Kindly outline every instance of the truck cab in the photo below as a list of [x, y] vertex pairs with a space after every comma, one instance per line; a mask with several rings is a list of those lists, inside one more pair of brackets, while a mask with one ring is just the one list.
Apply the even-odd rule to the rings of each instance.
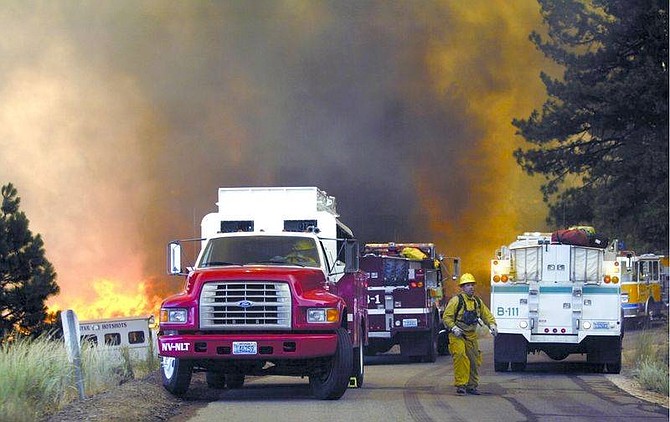
[[184, 291], [164, 300], [161, 308], [159, 350], [162, 361], [163, 385], [173, 394], [182, 394], [187, 390], [193, 371], [205, 371], [208, 386], [215, 388], [241, 388], [246, 376], [281, 375], [308, 377], [315, 397], [323, 399], [339, 399], [350, 385], [362, 386], [364, 372], [362, 350], [366, 343], [364, 296], [367, 278], [358, 268], [358, 248], [352, 232], [336, 218], [335, 199], [317, 188], [219, 188], [218, 212], [206, 215], [201, 223], [202, 238], [189, 240], [200, 244], [201, 249], [193, 266], [184, 268], [182, 264], [182, 241], [172, 241], [168, 246], [168, 273], [186, 276]]

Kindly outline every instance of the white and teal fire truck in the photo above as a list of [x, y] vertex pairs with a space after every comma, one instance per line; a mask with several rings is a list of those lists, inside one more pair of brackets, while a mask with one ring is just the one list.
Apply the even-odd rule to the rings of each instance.
[[621, 306], [621, 286], [616, 276], [616, 262], [614, 249], [560, 243], [552, 240], [551, 233], [526, 232], [509, 245], [500, 248], [491, 262], [491, 309], [497, 320], [499, 333], [494, 342], [494, 365], [496, 371], [523, 371], [526, 367], [528, 354], [542, 351], [555, 360], [563, 360], [571, 354], [586, 354], [586, 359], [596, 370], [619, 374], [621, 367], [621, 348], [623, 333]]

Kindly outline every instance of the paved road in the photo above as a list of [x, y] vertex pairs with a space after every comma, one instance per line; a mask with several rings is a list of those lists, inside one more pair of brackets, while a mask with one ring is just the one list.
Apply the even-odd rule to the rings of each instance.
[[442, 421], [622, 421], [626, 420], [647, 421], [668, 421], [668, 409], [648, 403], [627, 394], [606, 379], [605, 375], [590, 372], [590, 368], [576, 356], [561, 362], [555, 362], [543, 355], [530, 356], [527, 370], [522, 373], [494, 373], [492, 366], [492, 341], [488, 337], [479, 343], [485, 357], [480, 384], [483, 396], [456, 396], [453, 386], [453, 374], [450, 356], [439, 357], [437, 363], [409, 363], [397, 355], [376, 356], [366, 361], [365, 385], [359, 389], [349, 389], [339, 401], [319, 401], [311, 398], [306, 380], [286, 377], [265, 377], [252, 380], [239, 390], [224, 390], [218, 401], [209, 403], [188, 417], [180, 417], [181, 421], [201, 422], [217, 420], [236, 421], [304, 421], [308, 420], [351, 421], [414, 421], [419, 422]]

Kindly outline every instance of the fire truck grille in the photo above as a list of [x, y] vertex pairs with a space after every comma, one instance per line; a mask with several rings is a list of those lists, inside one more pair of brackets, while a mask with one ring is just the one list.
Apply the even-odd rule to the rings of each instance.
[[274, 329], [286, 329], [291, 327], [291, 298], [289, 286], [285, 283], [252, 281], [248, 282], [213, 282], [205, 284], [200, 296], [200, 329], [206, 329]]

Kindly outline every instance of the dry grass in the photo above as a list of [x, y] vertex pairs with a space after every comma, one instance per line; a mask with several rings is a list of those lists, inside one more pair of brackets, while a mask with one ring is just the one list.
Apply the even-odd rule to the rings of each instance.
[[[4, 343], [0, 349], [0, 412], [3, 420], [14, 421], [35, 421], [55, 412], [72, 402], [79, 399], [74, 367], [68, 360], [67, 354], [63, 341], [52, 340], [47, 335], [35, 340], [19, 336], [15, 341]], [[155, 358], [135, 363], [127, 353], [119, 353], [104, 346], [94, 347], [86, 343], [82, 349], [82, 372], [84, 376], [85, 395], [90, 396], [111, 389], [134, 376], [144, 376], [159, 367]]]
[[632, 352], [631, 360], [634, 368], [632, 372], [634, 376], [643, 388], [663, 394], [667, 396], [669, 393], [669, 367], [668, 328], [666, 323], [664, 330], [650, 330], [640, 333], [635, 348]]

